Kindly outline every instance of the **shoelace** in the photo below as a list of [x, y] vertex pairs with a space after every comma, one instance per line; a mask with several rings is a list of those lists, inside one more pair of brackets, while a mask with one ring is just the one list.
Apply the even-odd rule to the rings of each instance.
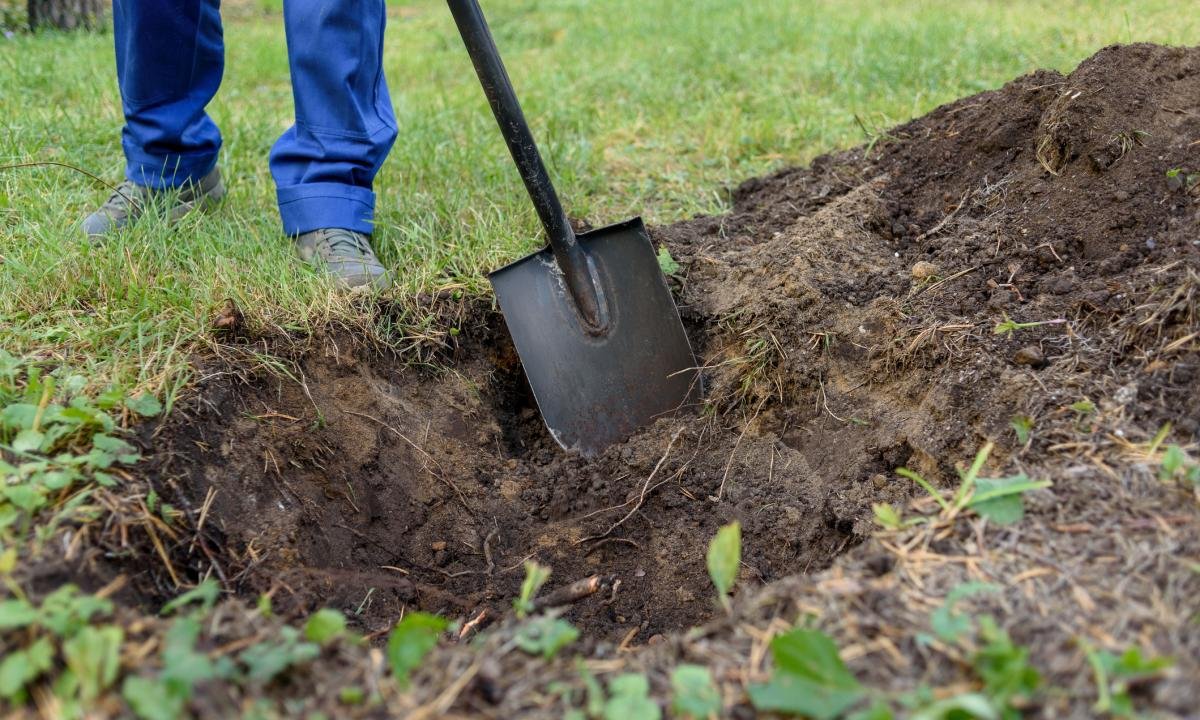
[[348, 231], [331, 232], [326, 238], [331, 254], [341, 254], [336, 252], [339, 249], [348, 249], [359, 255], [365, 255], [371, 252], [369, 244], [365, 237]]
[[116, 186], [115, 190], [103, 205], [102, 210], [128, 211], [131, 207], [136, 207], [138, 203], [138, 199], [137, 186], [130, 180], [126, 179]]

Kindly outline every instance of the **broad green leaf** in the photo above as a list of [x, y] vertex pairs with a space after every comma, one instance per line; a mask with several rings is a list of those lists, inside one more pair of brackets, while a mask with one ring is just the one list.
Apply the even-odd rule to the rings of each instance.
[[97, 449], [117, 458], [117, 459], [126, 464], [130, 464], [140, 458], [134, 447], [122, 439], [103, 434], [97, 434], [92, 437], [93, 446]]
[[28, 513], [32, 513], [45, 505], [46, 489], [40, 485], [27, 483], [16, 485], [12, 485], [2, 488], [3, 494], [12, 505]]
[[110, 387], [96, 397], [94, 403], [100, 410], [109, 410], [120, 404], [125, 397], [124, 391], [117, 387]]
[[818, 720], [833, 720], [858, 703], [863, 694], [861, 688], [849, 689], [825, 685], [806, 677], [777, 671], [767, 683], [748, 686], [748, 693], [755, 708], [761, 711], [774, 711], [806, 716]]
[[305, 624], [304, 632], [306, 639], [324, 645], [342, 635], [346, 628], [346, 620], [343, 614], [339, 611], [327, 608], [323, 608], [314, 613]]
[[947, 642], [954, 642], [973, 627], [971, 617], [953, 612], [959, 601], [971, 596], [987, 592], [997, 592], [1000, 588], [993, 584], [974, 582], [966, 582], [955, 587], [948, 593], [943, 604], [936, 609], [931, 615], [931, 627], [940, 638]]
[[127, 398], [125, 402], [126, 407], [132, 411], [144, 417], [154, 417], [161, 413], [162, 409], [162, 405], [154, 395], [147, 393], [143, 393], [135, 397]]
[[85, 702], [90, 702], [115, 681], [119, 667], [119, 654], [124, 631], [118, 627], [110, 625], [101, 627], [84, 627], [72, 638], [63, 643], [62, 650], [67, 665], [75, 675], [79, 685], [80, 698]]
[[49, 490], [53, 491], [68, 487], [74, 482], [80, 478], [79, 473], [72, 469], [63, 469], [45, 472], [41, 477], [41, 484]]
[[604, 720], [661, 720], [661, 711], [657, 704], [649, 698], [649, 683], [645, 675], [631, 673], [616, 676], [609, 684], [609, 697], [604, 706], [603, 716]]
[[683, 664], [676, 667], [671, 676], [673, 694], [672, 709], [677, 715], [701, 720], [716, 716], [720, 713], [722, 706], [720, 693], [713, 681], [710, 671], [705, 666]]
[[38, 612], [28, 601], [21, 599], [0, 600], [0, 630], [5, 630], [25, 627], [35, 622], [39, 616]]
[[1020, 520], [1024, 514], [1023, 493], [1032, 490], [1049, 487], [1049, 481], [1031, 482], [1025, 474], [1003, 478], [980, 478], [976, 481], [975, 489], [968, 506], [981, 516], [1001, 525], [1011, 524]]
[[216, 581], [209, 577], [204, 580], [194, 588], [178, 596], [165, 604], [160, 612], [165, 615], [173, 612], [191, 603], [195, 602], [200, 604], [202, 612], [207, 613], [213, 606], [220, 593], [220, 587]]
[[11, 698], [18, 693], [29, 683], [51, 667], [53, 663], [54, 648], [49, 638], [41, 637], [26, 649], [8, 652], [0, 663], [0, 697]]
[[37, 416], [38, 406], [33, 403], [13, 403], [0, 410], [0, 425], [14, 430], [31, 429]]
[[419, 667], [426, 654], [436, 646], [439, 636], [448, 627], [448, 621], [438, 616], [420, 612], [409, 612], [394, 628], [389, 638], [387, 649], [387, 655], [394, 677], [403, 688], [407, 686], [409, 676], [413, 670]]
[[784, 672], [813, 680], [822, 685], [833, 687], [858, 690], [861, 686], [844, 664], [832, 639], [820, 631], [798, 628], [773, 639], [770, 647], [777, 667]]
[[44, 434], [38, 430], [30, 429], [20, 430], [13, 440], [11, 445], [14, 451], [27, 453], [36, 451], [40, 449], [45, 438]]
[[[20, 518], [20, 512], [14, 505], [8, 502], [0, 501], [0, 529], [8, 527], [15, 523]], [[0, 493], [1, 497], [5, 493]]]
[[668, 248], [664, 245], [661, 245], [657, 254], [657, 261], [662, 272], [666, 275], [672, 275], [678, 272], [680, 268], [678, 263], [672, 256]]
[[122, 685], [122, 695], [136, 715], [143, 720], [176, 720], [184, 716], [184, 705], [186, 698], [171, 690], [163, 682], [138, 676], [127, 676]]
[[1172, 444], [1168, 446], [1163, 455], [1159, 472], [1159, 476], [1160, 480], [1165, 482], [1171, 480], [1182, 469], [1186, 466], [1189, 461], [1188, 456], [1179, 445]]
[[755, 707], [761, 710], [773, 710], [805, 715], [821, 720], [833, 719], [857, 703], [864, 694], [860, 684], [844, 665], [832, 640], [821, 631], [799, 628], [777, 637], [770, 643], [776, 669], [768, 683], [751, 686], [748, 690]]
[[165, 636], [162, 657], [163, 662], [162, 679], [172, 684], [185, 698], [190, 696], [191, 690], [197, 683], [206, 681], [216, 677], [214, 665], [207, 655], [195, 650], [195, 645], [201, 631], [200, 621], [193, 617], [184, 617], [175, 620]]
[[321, 651], [315, 643], [301, 641], [299, 631], [294, 628], [285, 626], [278, 632], [278, 638], [249, 647], [239, 655], [239, 659], [247, 666], [249, 680], [267, 683], [290, 666], [308, 662], [316, 658]]
[[910, 720], [1000, 720], [1002, 715], [990, 698], [982, 694], [976, 693], [968, 693], [936, 701], [931, 704], [916, 710], [910, 715]]
[[709, 545], [706, 557], [708, 573], [718, 592], [722, 605], [729, 606], [727, 596], [736, 581], [741, 557], [741, 541], [740, 524], [736, 521], [720, 528]]
[[88, 623], [94, 615], [106, 615], [112, 612], [113, 606], [109, 600], [89, 595], [80, 595], [77, 587], [73, 585], [64, 585], [43, 599], [41, 607], [41, 624], [59, 637], [71, 637]]
[[999, 627], [991, 617], [985, 615], [979, 619], [979, 633], [983, 645], [971, 660], [976, 673], [984, 682], [984, 692], [1003, 710], [1013, 705], [1013, 700], [1031, 698], [1041, 684], [1040, 672], [1029, 663], [1029, 650], [1025, 647], [1014, 644], [1006, 631]]
[[514, 639], [518, 647], [525, 652], [536, 655], [540, 654], [545, 659], [551, 659], [561, 649], [578, 639], [579, 631], [568, 622], [559, 618], [545, 616], [525, 623], [519, 628]]

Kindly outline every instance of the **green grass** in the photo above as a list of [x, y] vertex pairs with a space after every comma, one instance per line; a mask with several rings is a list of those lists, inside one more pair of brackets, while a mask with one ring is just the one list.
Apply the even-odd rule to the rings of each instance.
[[[882, 128], [1042, 66], [1066, 71], [1105, 44], [1141, 40], [1181, 44], [1197, 41], [1200, 20], [1177, 2], [1068, 2], [1053, 0], [911, 2], [766, 0], [669, 2], [665, 0], [491, 0], [486, 3], [494, 31], [569, 211], [599, 224], [638, 214], [657, 224], [725, 208], [723, 188], [781, 165], [807, 161], [820, 152], [865, 141], [861, 127]], [[231, 191], [227, 202], [212, 215], [191, 217], [173, 231], [153, 219], [102, 245], [79, 241], [72, 225], [108, 192], [84, 175], [57, 168], [0, 170], [0, 345], [17, 355], [79, 369], [98, 387], [112, 383], [167, 393], [183, 379], [190, 354], [210, 337], [210, 320], [227, 297], [237, 301], [254, 330], [305, 331], [336, 319], [369, 326], [371, 304], [346, 300], [298, 264], [279, 232], [266, 160], [269, 147], [290, 121], [291, 103], [281, 20], [262, 11], [228, 13], [226, 82], [210, 110], [225, 132], [222, 164]], [[402, 132], [379, 178], [377, 247], [402, 279], [396, 294], [451, 285], [485, 293], [483, 272], [538, 245], [538, 228], [445, 7], [435, 0], [392, 6], [385, 63]], [[0, 41], [0, 163], [51, 161], [71, 163], [114, 181], [122, 164], [118, 140], [121, 122], [110, 36], [41, 34]]]

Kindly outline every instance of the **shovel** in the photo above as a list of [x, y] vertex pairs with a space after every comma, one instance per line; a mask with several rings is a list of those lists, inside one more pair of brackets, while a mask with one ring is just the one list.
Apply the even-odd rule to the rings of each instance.
[[700, 391], [697, 365], [644, 225], [639, 217], [576, 236], [560, 203], [534, 141], [477, 0], [447, 0], [493, 112], [547, 235], [549, 246], [488, 275], [544, 421], [552, 436], [565, 449], [592, 455], [625, 438], [641, 426], [699, 400]]

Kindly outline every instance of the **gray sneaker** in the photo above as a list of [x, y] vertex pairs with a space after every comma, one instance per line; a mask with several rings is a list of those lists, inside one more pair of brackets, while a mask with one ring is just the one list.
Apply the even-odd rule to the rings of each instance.
[[390, 281], [387, 271], [377, 258], [370, 245], [369, 236], [346, 229], [325, 228], [298, 235], [295, 239], [298, 252], [302, 259], [331, 276], [337, 284], [345, 288], [385, 288]]
[[121, 182], [114, 192], [102, 206], [83, 220], [82, 228], [87, 236], [94, 239], [125, 227], [136, 220], [143, 212], [146, 206], [160, 197], [167, 198], [171, 204], [168, 209], [168, 219], [174, 222], [197, 208], [206, 209], [216, 204], [226, 193], [218, 169], [215, 168], [198, 182], [185, 184], [176, 190], [157, 190], [137, 184], [127, 179]]

